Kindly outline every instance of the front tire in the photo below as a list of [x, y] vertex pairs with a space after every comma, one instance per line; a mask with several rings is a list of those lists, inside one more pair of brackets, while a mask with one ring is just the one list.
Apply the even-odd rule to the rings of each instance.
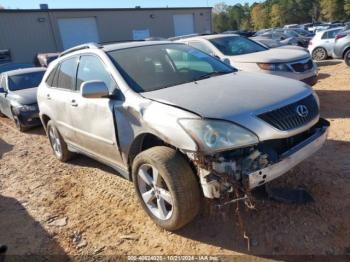
[[350, 50], [348, 50], [345, 54], [344, 58], [345, 64], [346, 62], [346, 65], [350, 67]]
[[179, 229], [193, 220], [200, 210], [201, 198], [199, 184], [189, 164], [181, 154], [175, 150], [168, 147], [160, 146], [154, 147], [143, 152], [138, 155], [133, 162], [132, 175], [135, 190], [143, 208], [156, 224], [167, 230], [173, 231]]
[[12, 109], [11, 108], [12, 112], [13, 120], [14, 120], [16, 127], [20, 132], [24, 132], [28, 130], [28, 127], [23, 126], [23, 124], [22, 124], [20, 119], [19, 116], [18, 116], [14, 113]]
[[318, 61], [323, 61], [327, 59], [328, 57], [327, 51], [323, 48], [321, 47], [316, 48], [312, 53], [312, 56], [313, 60]]
[[67, 145], [57, 129], [54, 124], [52, 120], [50, 120], [47, 125], [47, 132], [49, 139], [53, 152], [57, 159], [61, 161], [62, 162], [66, 162], [72, 158], [73, 154], [73, 153], [69, 151]]

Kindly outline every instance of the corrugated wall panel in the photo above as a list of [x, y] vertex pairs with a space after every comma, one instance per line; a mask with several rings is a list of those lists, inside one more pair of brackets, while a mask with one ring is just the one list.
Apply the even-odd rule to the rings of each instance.
[[[52, 52], [56, 51], [55, 43], [52, 34], [47, 13], [0, 13], [0, 49], [10, 49], [13, 61], [16, 62], [33, 62], [35, 54], [39, 52]], [[41, 19], [41, 22], [38, 20]]]
[[131, 9], [125, 10], [60, 10], [39, 11], [34, 12], [30, 11], [14, 11], [8, 12], [4, 11], [0, 11], [0, 49], [10, 49], [12, 56], [14, 62], [32, 62], [36, 53], [41, 52], [49, 52], [62, 51], [63, 47], [57, 20], [63, 18], [96, 17], [98, 31], [101, 42], [128, 40], [133, 39], [132, 30], [140, 30], [149, 29], [151, 36], [160, 37], [166, 37], [175, 36], [174, 28], [173, 15], [178, 14], [193, 14], [195, 32], [200, 33], [211, 31], [211, 9], [194, 9], [155, 9], [135, 10]]

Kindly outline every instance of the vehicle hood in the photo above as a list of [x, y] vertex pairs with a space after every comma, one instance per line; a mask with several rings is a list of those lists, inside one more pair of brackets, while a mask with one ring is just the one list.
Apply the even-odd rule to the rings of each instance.
[[299, 46], [289, 45], [285, 45], [283, 46], [278, 47], [276, 48], [285, 49], [294, 50], [298, 50], [306, 52], [307, 56], [308, 54], [308, 50], [305, 48]]
[[211, 118], [222, 119], [243, 124], [248, 118], [261, 113], [266, 112], [297, 101], [312, 93], [311, 89], [307, 87], [304, 83], [290, 79], [259, 73], [251, 73], [240, 71], [237, 72], [194, 82], [149, 92], [141, 93], [142, 96], [152, 100], [176, 106], [195, 113], [204, 118]]
[[15, 91], [10, 92], [8, 96], [8, 99], [19, 104], [24, 105], [28, 105], [37, 103], [37, 88], [30, 88], [28, 89], [27, 89]]
[[265, 51], [247, 54], [244, 55], [232, 56], [231, 57], [234, 62], [249, 63], [275, 63], [290, 62], [305, 59], [309, 57], [309, 55], [302, 50], [295, 50], [287, 49], [283, 50], [279, 49], [270, 49]]

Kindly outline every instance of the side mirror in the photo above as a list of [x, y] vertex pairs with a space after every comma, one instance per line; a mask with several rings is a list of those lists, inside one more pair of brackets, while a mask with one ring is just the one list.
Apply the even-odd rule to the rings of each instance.
[[5, 89], [2, 87], [0, 87], [0, 93], [6, 93]]
[[82, 97], [87, 98], [107, 98], [109, 95], [109, 91], [106, 84], [102, 81], [86, 81], [81, 84], [81, 89], [80, 87]]
[[229, 59], [227, 58], [223, 58], [222, 61], [223, 62], [228, 65], [231, 65], [231, 63]]

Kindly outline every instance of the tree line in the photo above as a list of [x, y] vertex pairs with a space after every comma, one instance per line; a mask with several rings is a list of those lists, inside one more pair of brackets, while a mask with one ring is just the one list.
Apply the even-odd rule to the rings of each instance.
[[220, 3], [214, 6], [213, 23], [215, 33], [216, 32], [222, 32], [228, 30], [258, 30], [263, 28], [280, 27], [286, 24], [295, 24], [310, 23], [318, 21], [330, 22], [333, 21], [345, 21], [350, 20], [350, 0], [267, 0], [259, 3], [255, 3], [251, 5], [247, 4], [226, 5], [225, 3]]

